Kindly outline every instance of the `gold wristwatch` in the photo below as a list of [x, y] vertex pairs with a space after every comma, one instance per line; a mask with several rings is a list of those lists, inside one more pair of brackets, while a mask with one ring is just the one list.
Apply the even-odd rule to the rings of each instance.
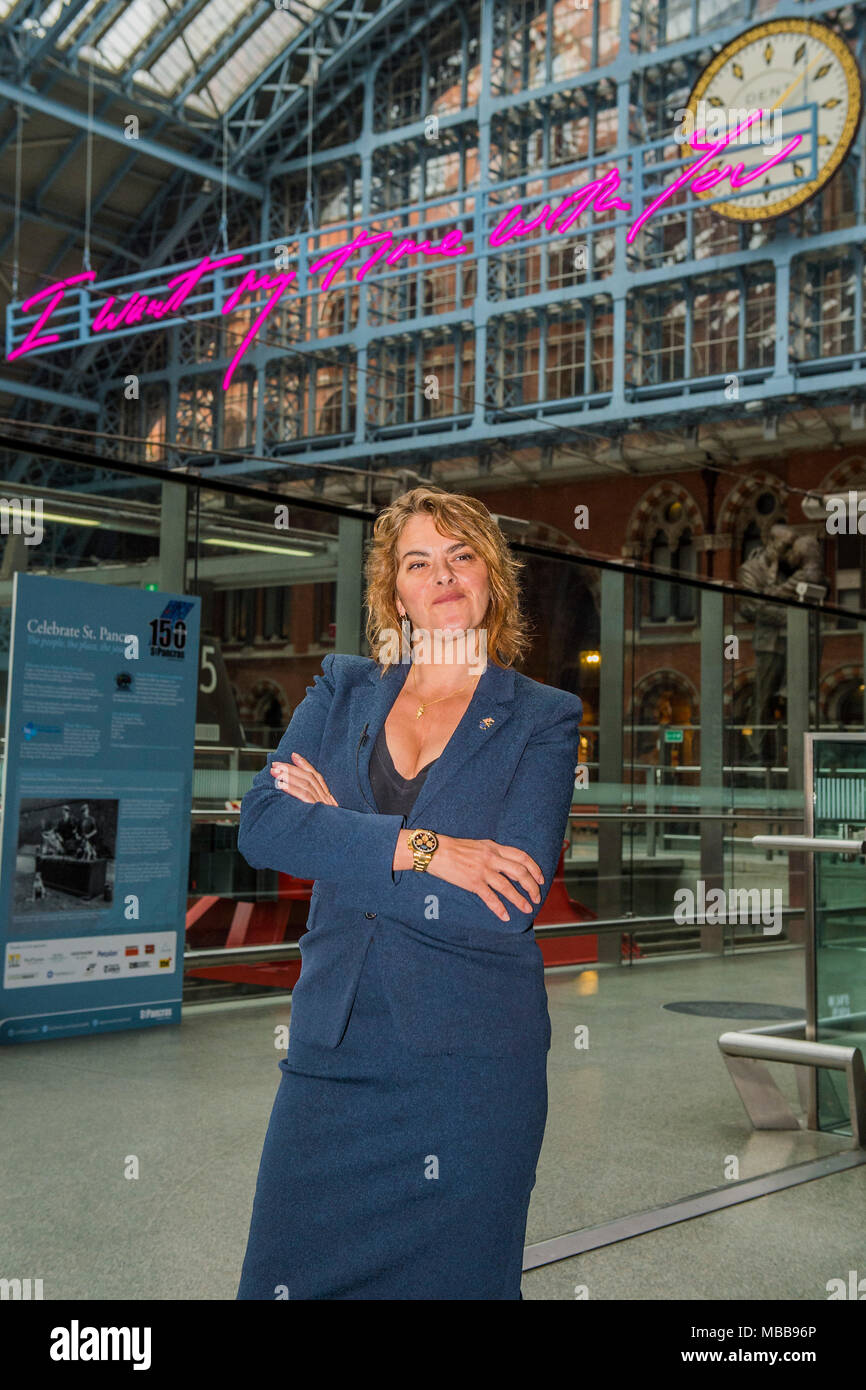
[[408, 835], [408, 844], [412, 851], [414, 860], [413, 868], [417, 871], [426, 871], [433, 856], [439, 845], [439, 840], [435, 833], [429, 830], [417, 829]]

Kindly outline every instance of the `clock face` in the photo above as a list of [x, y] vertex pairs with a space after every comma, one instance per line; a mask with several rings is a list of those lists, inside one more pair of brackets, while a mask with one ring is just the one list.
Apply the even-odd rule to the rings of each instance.
[[[735, 130], [753, 111], [763, 112], [702, 169], [708, 171], [730, 165], [741, 179], [768, 161], [799, 135], [799, 143], [782, 159], [763, 170], [730, 201], [719, 200], [721, 190], [733, 187], [726, 177], [718, 189], [694, 190], [693, 195], [712, 204], [714, 212], [732, 219], [753, 221], [780, 216], [812, 198], [832, 178], [852, 144], [861, 116], [861, 82], [858, 67], [847, 44], [826, 25], [810, 20], [781, 19], [754, 26], [724, 47], [699, 78], [688, 100], [688, 138], [716, 139]], [[683, 157], [693, 162], [700, 152], [683, 144]]]

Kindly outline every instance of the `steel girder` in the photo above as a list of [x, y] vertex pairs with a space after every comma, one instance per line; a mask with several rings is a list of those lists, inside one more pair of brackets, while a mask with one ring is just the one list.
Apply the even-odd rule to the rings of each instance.
[[[85, 130], [92, 129], [95, 135], [129, 149], [130, 143], [121, 126], [94, 116], [91, 123], [86, 110], [78, 110], [44, 95], [32, 88], [0, 76], [0, 95], [11, 102], [30, 107], [59, 121]], [[155, 158], [175, 169], [195, 174], [202, 179], [213, 180], [216, 172], [213, 164], [146, 136], [139, 136], [135, 143], [137, 154]], [[263, 185], [236, 174], [229, 169], [224, 176], [230, 187], [249, 196], [259, 198], [263, 195]]]
[[[256, 82], [227, 112], [227, 121], [246, 160], [258, 150], [261, 165], [267, 162], [267, 150], [261, 148], [275, 131], [280, 131], [294, 109], [307, 102], [307, 88], [302, 79], [308, 76], [316, 82], [317, 91], [344, 64], [353, 64], [360, 46], [365, 46], [369, 62], [369, 44], [394, 15], [398, 15], [414, 0], [386, 0], [378, 10], [367, 12], [364, 0], [329, 0], [278, 58], [265, 69]], [[260, 105], [262, 92], [270, 93], [270, 110], [263, 114]], [[313, 57], [324, 60], [313, 73]]]
[[[372, 63], [379, 65], [386, 56], [429, 29], [443, 13], [453, 8], [453, 0], [436, 0], [431, 4], [423, 0], [389, 0], [363, 28], [358, 30], [340, 51], [322, 65], [316, 85], [315, 123], [320, 127], [347, 104]], [[306, 88], [290, 90], [287, 98], [275, 107], [265, 124], [246, 140], [245, 147], [251, 154], [258, 149], [257, 162], [250, 167], [263, 167], [281, 173], [284, 162], [307, 136], [308, 125]], [[245, 105], [248, 110], [255, 97], [253, 93]]]
[[[78, 242], [83, 242], [85, 229], [83, 223], [79, 223], [68, 215], [43, 206], [35, 206], [23, 200], [20, 206], [20, 214], [23, 221], [47, 226], [63, 231], [68, 231]], [[139, 259], [124, 247], [90, 228], [91, 245], [100, 247], [113, 256], [125, 258], [134, 262]], [[15, 207], [14, 202], [8, 196], [0, 195], [0, 208], [13, 214]]]
[[[149, 244], [139, 245], [137, 252], [143, 268], [163, 261], [174, 253], [195, 227], [198, 232], [197, 245], [188, 252], [192, 256], [201, 246], [201, 219], [206, 219], [211, 225], [209, 240], [214, 241], [218, 231], [214, 208], [220, 189], [217, 168], [207, 166], [211, 187], [204, 193], [191, 180], [194, 171], [186, 166], [155, 201], [149, 222], [151, 233]], [[79, 379], [94, 375], [104, 384], [109, 373], [109, 355], [113, 371], [117, 370], [117, 347], [114, 343], [105, 355], [97, 344], [80, 356], [76, 366]], [[333, 0], [316, 18], [316, 26], [329, 18], [346, 21], [346, 35], [352, 40], [363, 31], [368, 18], [358, 0], [349, 13], [340, 7], [343, 0]], [[73, 46], [76, 50], [99, 37], [116, 15], [111, 6], [103, 6]], [[274, 75], [273, 65], [261, 74], [244, 98], [245, 111], [239, 127], [247, 129], [252, 119], [249, 106], [258, 91]], [[141, 143], [97, 196], [96, 207], [100, 206], [132, 166]], [[300, 53], [304, 57], [304, 43], [310, 44], [310, 29], [295, 37], [279, 61], [282, 68]], [[384, 17], [390, 21], [409, 0], [391, 0]], [[248, 180], [230, 179], [230, 187], [240, 184], [255, 187], [257, 197], [263, 190]], [[58, 265], [75, 237], [74, 231], [54, 261]], [[242, 162], [245, 152], [239, 148], [229, 161], [230, 165]], [[59, 161], [49, 178], [60, 172]], [[110, 274], [113, 268], [110, 264], [105, 273]], [[439, 0], [443, 8], [447, 0]]]
[[[588, 427], [598, 434], [613, 430], [623, 419], [622, 400], [615, 392], [611, 405], [589, 409], [589, 401], [579, 408], [564, 402], [557, 410], [555, 402], [547, 403], [546, 419], [534, 418], [530, 406], [525, 407], [519, 419], [492, 414], [468, 430], [456, 430], [449, 436], [425, 436], [421, 430], [401, 439], [368, 439], [333, 448], [317, 448], [308, 456], [319, 461], [346, 461], [353, 456], [368, 459], [372, 450], [383, 457], [415, 457], [420, 449], [443, 456], [476, 447], [478, 440], [518, 434], [528, 443], [533, 437], [550, 438], [555, 426], [567, 437], [571, 428], [586, 432]], [[667, 410], [672, 423], [686, 410], [701, 410], [707, 417], [714, 412], [720, 420], [731, 410], [708, 405], [711, 391], [718, 390], [718, 384], [707, 380], [689, 384], [672, 403], [676, 388], [665, 387], [667, 398], [635, 398], [634, 385], [626, 395], [627, 415], [663, 419]], [[771, 381], [755, 381], [742, 395], [740, 400], [768, 398], [787, 386], [793, 393], [848, 392], [862, 384], [863, 364], [858, 357], [857, 363], [829, 373], [818, 382], [778, 371]], [[591, 99], [593, 83], [613, 75], [614, 64], [602, 70], [563, 82], [553, 83], [528, 91], [487, 98], [496, 115], [550, 99], [579, 87]], [[695, 65], [700, 50], [720, 39], [720, 30], [708, 35], [701, 35], [648, 55], [629, 55], [618, 75], [619, 90], [630, 90], [635, 69], [644, 69], [651, 63], [664, 66], [675, 51], [682, 50], [683, 60]], [[629, 285], [659, 283], [708, 271], [707, 260], [676, 264], [628, 278]], [[417, 142], [420, 133], [416, 126], [373, 135], [368, 126], [357, 149], [369, 158], [373, 142], [383, 145]], [[556, 297], [546, 293], [539, 296], [523, 294], [520, 298], [520, 310], [527, 312], [547, 311]], [[569, 298], [591, 305], [593, 295], [599, 291], [599, 285], [570, 287]], [[298, 119], [294, 144], [305, 135], [301, 121], [306, 119], [306, 92], [294, 96]], [[449, 126], [470, 125], [478, 120], [478, 112], [473, 109], [449, 118]], [[600, 287], [624, 301], [621, 283], [614, 277], [607, 277]], [[261, 464], [229, 465], [228, 472], [260, 471]], [[613, 154], [614, 158], [634, 153], [625, 142]], [[840, 234], [830, 233], [826, 245], [839, 247]], [[298, 453], [297, 446], [286, 440], [282, 446], [282, 451]], [[425, 330], [416, 321], [408, 330], [413, 336]], [[624, 362], [626, 341], [623, 330], [619, 340]], [[713, 268], [722, 269], [725, 261], [713, 258]], [[189, 363], [183, 367], [184, 374], [199, 370]], [[743, 21], [729, 27], [732, 34], [739, 31]], [[621, 276], [625, 258], [618, 255]], [[862, 227], [850, 230], [862, 238]], [[406, 32], [402, 32], [400, 44], [406, 43]], [[352, 85], [351, 68], [346, 83]], [[202, 364], [202, 372], [213, 364]], [[776, 259], [771, 248], [767, 256]], [[815, 10], [833, 8], [816, 6]]]

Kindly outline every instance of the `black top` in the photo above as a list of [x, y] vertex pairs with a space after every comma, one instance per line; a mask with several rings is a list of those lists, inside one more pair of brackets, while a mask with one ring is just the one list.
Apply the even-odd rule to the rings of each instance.
[[397, 772], [389, 751], [383, 725], [373, 748], [369, 772], [376, 803], [380, 814], [409, 815], [431, 767], [435, 764], [435, 759], [420, 770], [413, 779], [406, 779]]

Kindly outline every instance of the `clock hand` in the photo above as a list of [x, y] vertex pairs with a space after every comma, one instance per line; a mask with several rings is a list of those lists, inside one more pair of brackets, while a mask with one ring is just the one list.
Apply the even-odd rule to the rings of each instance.
[[780, 109], [782, 104], [796, 87], [821, 58], [826, 55], [819, 53], [802, 73], [801, 72], [777, 100], [775, 106], [770, 110], [773, 111]]
[[[769, 109], [767, 115], [781, 109], [782, 104], [796, 87], [808, 74], [818, 61], [826, 55], [819, 52], [809, 65], [801, 72], [781, 95], [777, 100], [775, 106]], [[758, 153], [760, 156], [760, 149]]]
[[781, 95], [777, 100], [775, 106], [769, 110], [768, 114], [780, 109], [782, 104], [796, 87], [821, 58], [826, 55], [819, 52], [806, 69], [801, 72]]

